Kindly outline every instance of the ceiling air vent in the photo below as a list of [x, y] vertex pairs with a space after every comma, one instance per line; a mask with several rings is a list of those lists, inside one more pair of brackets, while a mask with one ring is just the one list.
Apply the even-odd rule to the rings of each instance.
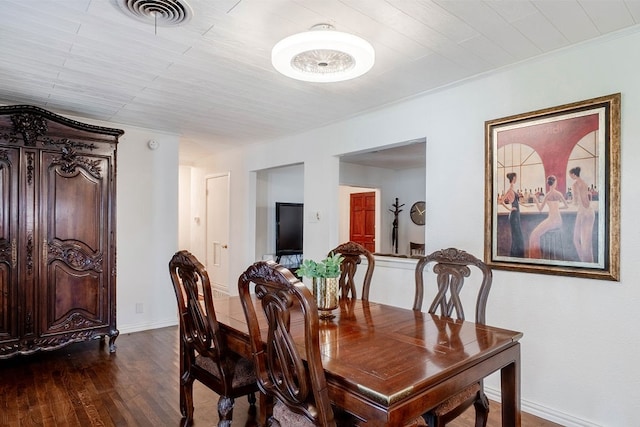
[[138, 20], [156, 26], [176, 26], [181, 25], [187, 22], [191, 19], [193, 12], [189, 5], [183, 0], [114, 0], [120, 8], [125, 14]]

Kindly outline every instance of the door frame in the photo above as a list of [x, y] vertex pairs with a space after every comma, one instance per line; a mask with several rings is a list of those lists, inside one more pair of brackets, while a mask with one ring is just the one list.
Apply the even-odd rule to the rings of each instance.
[[[205, 258], [204, 262], [206, 269], [210, 272], [212, 289], [214, 296], [219, 293], [226, 295], [230, 293], [229, 288], [230, 258], [228, 249], [230, 232], [230, 195], [231, 190], [230, 181], [230, 171], [223, 173], [219, 173], [209, 174], [204, 177], [205, 205], [205, 222], [204, 226], [205, 232], [204, 242], [205, 250]], [[222, 248], [226, 251], [226, 256], [221, 256], [221, 263], [224, 263], [223, 270], [226, 269], [226, 277], [222, 279], [225, 283], [216, 283], [213, 279], [213, 272], [214, 266], [209, 264], [209, 255], [212, 250], [214, 242], [209, 242], [209, 202], [208, 183], [210, 179], [222, 178], [227, 177], [227, 195], [226, 200], [221, 201], [223, 205], [226, 205], [227, 217], [225, 237], [225, 242], [221, 242]]]
[[380, 252], [382, 243], [381, 238], [382, 221], [381, 208], [381, 192], [380, 188], [374, 187], [367, 187], [353, 186], [344, 184], [340, 184], [341, 192], [342, 196], [339, 205], [339, 214], [340, 218], [339, 237], [339, 241], [347, 241], [349, 237], [350, 217], [350, 204], [349, 202], [351, 193], [368, 192], [375, 192], [376, 196], [375, 234], [375, 252]]

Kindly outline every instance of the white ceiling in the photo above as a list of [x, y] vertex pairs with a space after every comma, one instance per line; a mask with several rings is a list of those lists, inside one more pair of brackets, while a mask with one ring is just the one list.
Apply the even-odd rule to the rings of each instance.
[[387, 148], [355, 153], [345, 154], [340, 157], [340, 161], [344, 163], [350, 163], [367, 166], [397, 170], [403, 170], [415, 168], [425, 168], [426, 156], [426, 139], [419, 139], [396, 144]]
[[[193, 18], [182, 26], [165, 27], [139, 21], [124, 14], [113, 0], [0, 0], [0, 104], [28, 103], [66, 114], [177, 133], [184, 137], [184, 162], [199, 154], [195, 148], [204, 141], [212, 146], [247, 144], [316, 128], [438, 87], [631, 26], [640, 22], [640, 0], [459, 0], [186, 0], [193, 10]], [[371, 71], [358, 79], [337, 83], [305, 83], [282, 76], [270, 64], [270, 48], [281, 39], [320, 23], [331, 23], [337, 30], [354, 33], [368, 40], [376, 50], [377, 62]]]

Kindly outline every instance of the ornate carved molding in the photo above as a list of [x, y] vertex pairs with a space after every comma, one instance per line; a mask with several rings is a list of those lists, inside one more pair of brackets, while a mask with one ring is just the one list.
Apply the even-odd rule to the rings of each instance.
[[351, 241], [341, 244], [331, 252], [338, 253], [344, 256], [351, 255], [363, 255], [368, 251], [361, 245], [354, 242]]
[[5, 262], [11, 265], [11, 245], [9, 240], [2, 238], [0, 238], [0, 262]]
[[26, 255], [27, 273], [30, 277], [33, 273], [33, 252], [34, 248], [33, 243], [33, 235], [31, 231], [29, 231], [27, 236]]
[[437, 260], [441, 259], [445, 262], [460, 263], [467, 264], [476, 264], [477, 258], [470, 254], [462, 250], [454, 248], [449, 248], [433, 252], [432, 254], [428, 255], [429, 259]]
[[26, 339], [19, 342], [3, 343], [0, 344], [0, 359], [4, 359], [12, 357], [18, 354], [27, 355], [35, 353], [42, 350], [51, 350], [63, 347], [71, 343], [83, 341], [105, 336], [110, 336], [110, 351], [115, 352], [115, 346], [112, 342], [118, 334], [117, 330], [112, 330], [107, 333], [105, 331], [87, 330], [70, 333], [64, 333], [60, 335], [38, 338], [34, 340]]
[[100, 253], [94, 256], [87, 253], [77, 244], [66, 244], [57, 242], [48, 243], [48, 250], [47, 263], [54, 259], [60, 260], [78, 271], [85, 271], [92, 270], [98, 272], [102, 272], [103, 255]]
[[4, 344], [0, 344], [0, 359], [6, 358], [18, 353], [18, 352], [20, 348], [18, 344], [19, 343], [6, 343]]
[[91, 160], [85, 157], [78, 155], [77, 150], [80, 149], [84, 149], [93, 150], [97, 148], [94, 144], [90, 144], [75, 142], [65, 138], [55, 141], [52, 139], [48, 138], [44, 140], [43, 145], [50, 145], [57, 146], [61, 152], [61, 156], [53, 158], [52, 165], [58, 165], [62, 171], [67, 174], [75, 173], [77, 167], [81, 167], [97, 178], [101, 178], [100, 160]]
[[88, 150], [92, 151], [98, 147], [92, 143], [91, 144], [80, 142], [76, 142], [71, 140], [67, 138], [62, 138], [58, 140], [55, 140], [51, 138], [43, 138], [43, 146], [57, 146], [64, 153], [65, 150], [71, 151], [72, 150]]
[[78, 313], [73, 313], [61, 323], [50, 329], [54, 332], [58, 331], [75, 330], [89, 328], [97, 326], [101, 326], [103, 323], [98, 321], [92, 320], [85, 317]]
[[95, 331], [90, 330], [88, 331], [81, 331], [69, 334], [65, 334], [52, 337], [47, 337], [34, 340], [23, 340], [16, 342], [0, 344], [0, 359], [8, 358], [18, 354], [27, 355], [37, 352], [44, 349], [50, 350], [62, 347], [68, 344], [94, 338], [98, 336], [104, 335], [104, 333], [98, 333]]
[[35, 167], [34, 164], [35, 160], [33, 152], [28, 152], [26, 153], [27, 159], [27, 182], [29, 186], [33, 185], [33, 180]]
[[14, 127], [14, 132], [22, 134], [24, 142], [26, 146], [35, 146], [38, 137], [44, 135], [48, 129], [47, 123], [44, 117], [29, 113], [21, 113], [17, 114], [11, 115], [11, 119]]
[[33, 317], [31, 312], [29, 312], [26, 314], [25, 325], [25, 331], [28, 335], [29, 334], [33, 333]]
[[257, 284], [274, 284], [286, 288], [291, 285], [291, 283], [298, 281], [290, 271], [272, 261], [261, 261], [255, 263], [247, 268], [247, 270], [241, 275], [241, 280], [247, 282], [253, 282]]
[[94, 331], [81, 331], [73, 333], [60, 336], [39, 338], [39, 339], [34, 340], [32, 347], [36, 350], [45, 349], [53, 349], [65, 346], [73, 342], [85, 341], [95, 337], [105, 335], [102, 333], [97, 333]]
[[13, 131], [9, 132], [11, 133], [4, 132], [6, 133], [0, 133], [0, 139], [3, 139], [10, 143], [17, 143], [18, 139], [17, 138], [17, 134]]
[[[109, 135], [115, 138], [120, 136], [125, 132], [123, 130], [104, 127], [83, 123], [54, 113], [45, 109], [31, 105], [12, 105], [8, 106], [0, 106], [0, 115], [5, 115], [13, 113], [18, 114], [29, 114], [56, 122], [72, 128], [89, 132], [96, 134], [100, 134]], [[15, 140], [9, 142], [16, 142]]]

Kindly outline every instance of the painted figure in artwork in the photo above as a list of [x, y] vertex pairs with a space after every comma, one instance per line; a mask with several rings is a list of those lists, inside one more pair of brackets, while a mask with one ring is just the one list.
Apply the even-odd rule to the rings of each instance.
[[562, 227], [563, 222], [560, 210], [568, 208], [568, 206], [564, 196], [556, 189], [557, 185], [557, 178], [551, 174], [547, 179], [547, 184], [549, 188], [541, 204], [535, 197], [535, 204], [540, 212], [544, 209], [545, 205], [549, 207], [549, 212], [547, 217], [539, 224], [532, 231], [529, 238], [529, 249], [528, 258], [541, 259], [541, 239], [542, 235], [549, 231], [559, 229]]
[[515, 189], [515, 185], [517, 180], [517, 175], [514, 171], [506, 174], [506, 176], [510, 184], [509, 188], [505, 193], [501, 200], [502, 205], [509, 211], [509, 220], [511, 235], [510, 257], [524, 257], [524, 240], [521, 225], [519, 198]]
[[573, 189], [573, 203], [577, 205], [577, 211], [573, 237], [573, 242], [577, 251], [580, 261], [587, 262], [594, 262], [593, 254], [592, 237], [593, 229], [595, 218], [595, 213], [591, 205], [589, 195], [589, 189], [584, 181], [580, 176], [581, 167], [575, 167], [569, 170], [570, 177], [574, 180]]

